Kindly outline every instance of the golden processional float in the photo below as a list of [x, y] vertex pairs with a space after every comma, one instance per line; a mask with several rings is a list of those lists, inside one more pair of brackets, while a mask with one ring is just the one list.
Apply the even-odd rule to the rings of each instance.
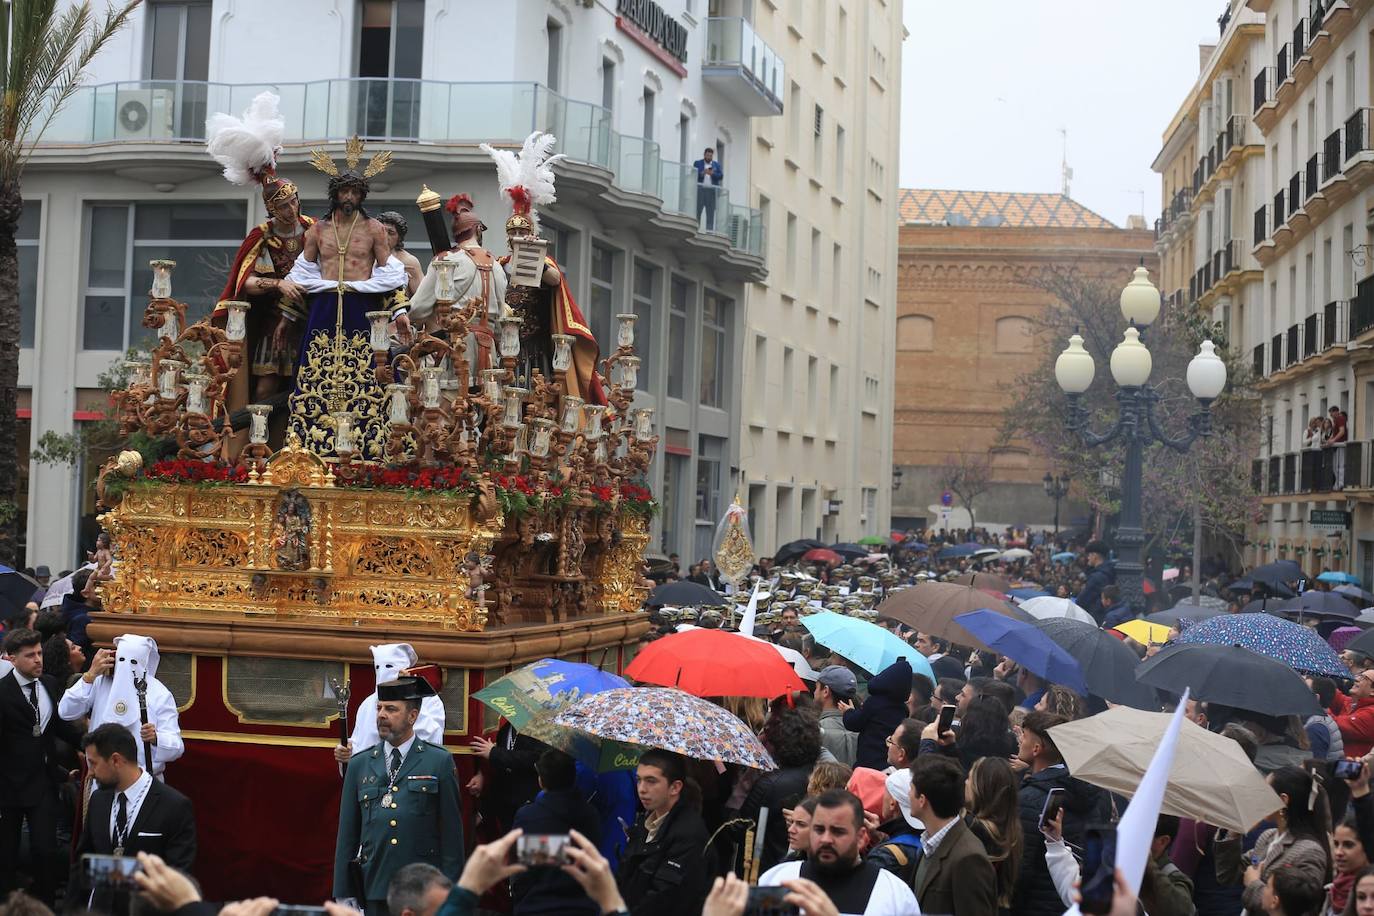
[[[195, 802], [203, 852], [196, 869], [211, 899], [230, 899], [249, 891], [311, 902], [328, 896], [340, 780], [331, 754], [359, 702], [374, 689], [370, 645], [410, 642], [436, 682], [463, 784], [476, 771], [468, 740], [496, 725], [471, 694], [513, 667], [548, 655], [621, 670], [647, 628], [641, 570], [654, 501], [642, 481], [656, 445], [651, 409], [631, 409], [638, 374], [633, 314], [618, 315], [616, 347], [591, 372], [574, 365], [574, 344], [593, 342], [565, 288], [543, 289], [546, 243], [518, 204], [510, 225], [508, 287], [500, 308], [456, 295], [450, 261], [433, 261], [434, 316], [404, 347], [390, 335], [391, 310], [369, 312], [370, 333], [338, 336], [310, 399], [291, 395], [287, 424], [271, 404], [252, 404], [236, 418], [227, 400], [232, 381], [245, 367], [247, 302], [229, 302], [225, 320], [186, 325], [187, 306], [172, 295], [173, 262], [158, 261], [143, 323], [158, 335], [148, 359], [129, 362], [129, 386], [112, 397], [123, 435], [162, 443], [166, 457], [154, 461], [129, 448], [105, 464], [96, 487], [118, 558], [90, 630], [100, 645], [127, 631], [154, 637], [163, 655], [160, 676], [178, 698], [186, 752], [166, 776]], [[439, 196], [425, 187], [418, 201], [431, 234], [446, 230]], [[571, 305], [580, 340], [547, 312]], [[492, 350], [489, 369], [475, 365], [478, 339]], [[368, 440], [361, 428], [366, 416], [380, 423], [381, 436]]]

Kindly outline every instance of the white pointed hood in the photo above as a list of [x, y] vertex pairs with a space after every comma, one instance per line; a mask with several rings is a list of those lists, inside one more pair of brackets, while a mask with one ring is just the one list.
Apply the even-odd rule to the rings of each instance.
[[137, 690], [135, 684], [135, 678], [155, 678], [159, 660], [159, 655], [156, 643], [152, 638], [133, 634], [125, 634], [115, 639], [115, 665], [101, 718], [101, 722], [116, 722], [127, 727], [139, 724], [140, 718]]
[[377, 685], [389, 683], [401, 676], [401, 671], [418, 665], [418, 655], [411, 645], [406, 643], [370, 646], [372, 652]]

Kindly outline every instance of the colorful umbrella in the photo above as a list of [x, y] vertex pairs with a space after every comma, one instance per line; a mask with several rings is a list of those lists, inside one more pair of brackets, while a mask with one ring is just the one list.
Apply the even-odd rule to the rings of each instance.
[[1135, 653], [1118, 638], [1092, 624], [1069, 618], [1053, 618], [1032, 623], [1078, 662], [1090, 693], [1111, 702], [1154, 711], [1158, 710], [1159, 704], [1152, 691], [1142, 688], [1134, 678], [1139, 661]]
[[1178, 640], [1181, 644], [1239, 645], [1307, 674], [1348, 677], [1349, 671], [1332, 648], [1311, 629], [1270, 614], [1221, 615], [1197, 622], [1183, 631]]
[[1009, 618], [992, 611], [979, 610], [955, 616], [955, 622], [998, 653], [1009, 658], [1046, 681], [1064, 686], [1086, 697], [1088, 691], [1081, 667], [1071, 656], [1031, 624]]
[[598, 770], [622, 769], [633, 765], [640, 751], [610, 742], [602, 742], [582, 732], [553, 724], [552, 715], [584, 696], [612, 689], [628, 688], [629, 684], [623, 678], [590, 665], [546, 658], [515, 670], [475, 693], [474, 697], [503, 716], [520, 732], [568, 753], [588, 766]]
[[1318, 581], [1330, 583], [1359, 586], [1361, 583], [1359, 579], [1351, 574], [1343, 571], [1326, 571], [1317, 576]]
[[813, 548], [802, 555], [801, 560], [805, 562], [823, 563], [829, 565], [839, 565], [843, 560], [840, 554], [827, 548]]
[[765, 642], [741, 639], [737, 634], [714, 629], [695, 628], [657, 639], [644, 647], [625, 670], [627, 676], [637, 681], [677, 688], [701, 697], [746, 696], [770, 699], [794, 691], [805, 691], [805, 686], [791, 665]]
[[884, 628], [864, 620], [831, 612], [802, 616], [801, 623], [815, 638], [817, 642], [854, 663], [871, 674], [877, 674], [900, 658], [906, 658], [911, 665], [914, 673], [924, 674], [934, 682], [934, 675], [927, 660], [918, 651]]
[[1322, 713], [1316, 697], [1301, 676], [1286, 664], [1240, 646], [1191, 643], [1173, 645], [1141, 663], [1136, 670], [1137, 679], [1143, 684], [1177, 694], [1187, 687], [1195, 698], [1270, 715], [1316, 715]]
[[694, 759], [735, 763], [761, 770], [772, 770], [777, 767], [771, 756], [744, 722], [720, 706], [673, 688], [632, 687], [611, 690], [584, 697], [557, 713], [553, 720], [555, 724], [580, 730], [603, 740], [673, 751]]
[[1168, 639], [1171, 628], [1170, 626], [1151, 622], [1147, 619], [1134, 619], [1111, 628], [1143, 644], [1155, 643], [1164, 644]]
[[1070, 599], [1045, 595], [1020, 602], [1020, 608], [1034, 618], [1041, 620], [1057, 618], [1076, 619], [1096, 626], [1096, 620], [1085, 610]]

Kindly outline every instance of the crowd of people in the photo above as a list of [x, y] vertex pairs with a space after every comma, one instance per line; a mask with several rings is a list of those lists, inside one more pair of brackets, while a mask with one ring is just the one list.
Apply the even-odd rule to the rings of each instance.
[[[429, 916], [484, 912], [693, 915], [784, 912], [787, 905], [807, 914], [1060, 914], [1075, 905], [1088, 833], [1117, 821], [1128, 800], [1073, 775], [1054, 741], [1056, 727], [1101, 712], [1109, 704], [1048, 681], [1007, 658], [881, 617], [882, 598], [923, 581], [987, 572], [1076, 602], [1107, 628], [1172, 601], [1164, 579], [1145, 609], [1124, 604], [1106, 546], [1093, 541], [1072, 552], [1045, 535], [974, 531], [924, 536], [919, 550], [894, 546], [854, 563], [760, 562], [751, 582], [729, 590], [708, 560], [684, 571], [689, 582], [737, 595], [723, 612], [651, 606], [652, 640], [691, 626], [730, 629], [746, 597], [755, 604], [756, 635], [798, 655], [806, 689], [771, 697], [711, 697], [747, 725], [777, 764], [769, 772], [645, 748], [632, 770], [602, 773], [503, 722], [497, 733], [471, 739], [480, 774], [461, 787], [443, 739], [443, 710], [413, 648], [403, 643], [372, 647], [378, 690], [362, 702], [352, 736], [334, 752], [344, 774], [330, 916], [354, 913]], [[269, 915], [281, 904], [263, 897], [216, 904], [204, 901], [193, 877], [198, 848], [192, 803], [163, 780], [183, 750], [172, 697], [156, 679], [157, 645], [133, 633], [102, 649], [86, 638], [98, 566], [78, 572], [55, 602], [47, 579], [27, 610], [6, 620], [0, 705], [0, 890], [12, 892], [0, 914], [85, 910]], [[1369, 792], [1374, 746], [1374, 658], [1347, 650], [1348, 677], [1307, 679], [1324, 713], [1303, 720], [1189, 699], [1184, 713], [1190, 721], [1237, 743], [1283, 804], [1246, 834], [1161, 814], [1138, 892], [1117, 881], [1110, 912], [1215, 916], [1374, 916], [1374, 803]], [[806, 615], [830, 608], [876, 621], [924, 657], [932, 677], [904, 658], [869, 671], [818, 642], [803, 625]], [[1228, 572], [1214, 559], [1204, 569], [1204, 590], [1235, 613], [1251, 594], [1227, 592]], [[95, 872], [90, 855], [134, 859], [138, 869], [118, 882]], [[480, 811], [484, 843], [463, 835], [460, 808]], [[941, 560], [942, 546], [973, 543], [999, 549]], [[1141, 657], [1160, 647], [1132, 644]]]

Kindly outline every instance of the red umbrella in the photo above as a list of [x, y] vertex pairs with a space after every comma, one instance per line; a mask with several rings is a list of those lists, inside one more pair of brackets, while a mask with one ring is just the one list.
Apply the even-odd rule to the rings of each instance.
[[792, 691], [805, 690], [805, 685], [790, 664], [769, 643], [742, 638], [738, 635], [720, 630], [696, 628], [667, 636], [647, 644], [625, 670], [625, 676], [641, 682], [677, 688], [700, 697], [733, 696], [752, 696], [770, 699]]
[[805, 562], [811, 562], [824, 563], [832, 566], [840, 563], [844, 560], [839, 554], [832, 550], [825, 548], [815, 548], [806, 552], [801, 559]]

